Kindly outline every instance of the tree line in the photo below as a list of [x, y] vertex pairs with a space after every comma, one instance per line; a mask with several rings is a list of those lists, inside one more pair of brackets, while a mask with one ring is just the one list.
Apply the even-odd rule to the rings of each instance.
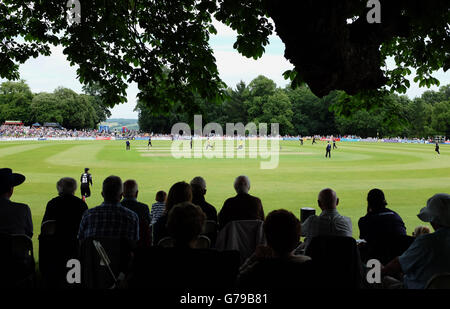
[[284, 88], [277, 87], [274, 81], [264, 76], [258, 76], [247, 85], [242, 81], [238, 83], [234, 89], [228, 87], [226, 99], [219, 103], [210, 103], [198, 96], [195, 101], [195, 105], [187, 110], [181, 102], [174, 103], [169, 107], [169, 111], [163, 114], [159, 111], [153, 110], [151, 102], [139, 100], [136, 107], [139, 114], [139, 123], [140, 129], [146, 132], [163, 133], [170, 133], [172, 125], [177, 122], [185, 122], [193, 126], [193, 114], [199, 114], [203, 115], [203, 124], [210, 122], [219, 123], [224, 129], [226, 123], [279, 123], [281, 135], [310, 136], [315, 134], [324, 135], [357, 135], [363, 137], [382, 137], [395, 136], [425, 138], [435, 135], [441, 135], [450, 136], [450, 85], [443, 86], [437, 91], [426, 90], [420, 97], [411, 99], [404, 95], [399, 95], [388, 92], [382, 94], [378, 92], [374, 94], [371, 100], [367, 100], [367, 94], [362, 96], [348, 96], [342, 91], [334, 91], [322, 98], [316, 97], [306, 85], [293, 89], [288, 86]]
[[33, 94], [29, 87], [24, 80], [17, 82], [8, 81], [4, 82], [0, 85], [0, 124], [7, 120], [17, 120], [21, 121], [26, 125], [31, 125], [37, 122], [41, 124], [48, 122], [56, 122], [65, 128], [70, 129], [95, 129], [99, 123], [106, 120], [111, 114], [104, 102], [100, 88], [96, 85], [84, 86], [82, 94], [78, 94], [74, 91], [70, 89], [62, 87], [55, 89], [53, 93], [42, 92]]

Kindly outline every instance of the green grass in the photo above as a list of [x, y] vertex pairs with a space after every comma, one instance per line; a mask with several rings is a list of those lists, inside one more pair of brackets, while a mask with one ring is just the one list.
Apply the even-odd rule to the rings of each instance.
[[307, 140], [303, 146], [293, 141], [283, 141], [278, 169], [260, 170], [261, 159], [176, 159], [170, 156], [171, 141], [152, 140], [154, 147], [147, 152], [147, 141], [133, 141], [131, 151], [125, 151], [125, 141], [64, 141], [0, 142], [0, 167], [8, 167], [27, 176], [24, 184], [16, 188], [12, 200], [28, 204], [32, 210], [34, 229], [33, 239], [36, 257], [38, 250], [38, 236], [46, 203], [56, 195], [56, 182], [62, 177], [69, 176], [78, 180], [85, 167], [89, 167], [94, 179], [93, 195], [88, 200], [89, 208], [101, 204], [101, 185], [104, 178], [110, 175], [118, 175], [124, 180], [132, 178], [139, 183], [139, 200], [151, 205], [158, 190], [168, 191], [171, 185], [178, 181], [189, 181], [196, 176], [203, 176], [207, 182], [207, 200], [220, 209], [225, 199], [234, 195], [233, 179], [242, 174], [249, 175], [251, 182], [250, 194], [261, 197], [266, 215], [272, 210], [282, 208], [290, 210], [299, 216], [300, 207], [313, 207], [320, 212], [316, 202], [318, 193], [322, 188], [331, 187], [336, 191], [340, 200], [338, 209], [341, 214], [352, 217], [354, 237], [359, 238], [357, 220], [365, 214], [367, 191], [376, 187], [384, 191], [390, 208], [398, 212], [406, 223], [410, 235], [415, 226], [424, 224], [415, 216], [431, 195], [441, 192], [449, 193], [450, 173], [450, 146], [442, 145], [440, 158], [434, 151], [434, 145], [368, 143], [338, 143], [339, 149], [332, 151], [332, 160], [325, 159], [325, 142], [312, 145]]

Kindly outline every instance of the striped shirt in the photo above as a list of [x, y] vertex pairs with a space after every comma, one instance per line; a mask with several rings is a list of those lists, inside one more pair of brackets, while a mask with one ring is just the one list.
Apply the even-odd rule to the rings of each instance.
[[164, 213], [165, 207], [165, 203], [161, 202], [157, 202], [153, 204], [152, 205], [151, 212], [150, 217], [151, 215], [151, 225], [155, 224], [158, 220]]
[[81, 240], [91, 237], [107, 237], [122, 238], [134, 241], [139, 240], [139, 222], [138, 215], [134, 212], [124, 207], [119, 203], [110, 203], [104, 202], [99, 206], [85, 211], [81, 220], [80, 226], [78, 234], [78, 239]]

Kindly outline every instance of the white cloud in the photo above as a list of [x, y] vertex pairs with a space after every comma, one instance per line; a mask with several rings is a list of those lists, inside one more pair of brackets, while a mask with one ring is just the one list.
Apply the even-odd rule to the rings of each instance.
[[260, 59], [256, 60], [252, 58], [247, 58], [235, 52], [223, 51], [215, 51], [214, 54], [220, 75], [223, 81], [229, 86], [234, 88], [239, 81], [243, 80], [247, 84], [252, 80], [259, 75], [263, 75], [274, 80], [277, 85], [281, 87], [285, 86], [289, 82], [283, 79], [282, 73], [287, 70], [294, 68], [283, 56], [279, 55], [264, 54]]

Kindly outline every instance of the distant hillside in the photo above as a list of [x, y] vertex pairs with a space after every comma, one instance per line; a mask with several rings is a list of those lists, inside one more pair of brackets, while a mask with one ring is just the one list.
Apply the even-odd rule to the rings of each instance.
[[138, 120], [136, 119], [113, 118], [112, 118], [101, 123], [101, 125], [108, 125], [110, 128], [110, 130], [114, 130], [116, 129], [121, 130], [124, 126], [131, 130], [139, 130]]

